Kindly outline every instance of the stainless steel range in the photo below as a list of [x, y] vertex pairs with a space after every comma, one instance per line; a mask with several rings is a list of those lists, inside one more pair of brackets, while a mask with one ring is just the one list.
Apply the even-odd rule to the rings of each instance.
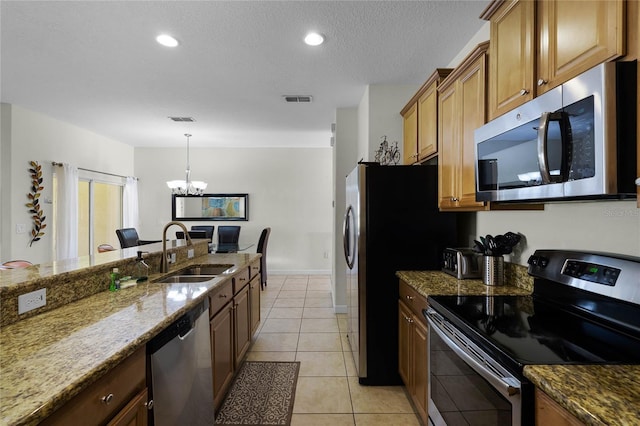
[[530, 296], [433, 296], [428, 298], [430, 308], [424, 312], [430, 326], [429, 355], [430, 387], [429, 417], [435, 425], [534, 425], [534, 387], [523, 375], [524, 365], [548, 364], [640, 364], [640, 258], [614, 254], [551, 250], [538, 250], [529, 259], [529, 274], [534, 277], [534, 293]]

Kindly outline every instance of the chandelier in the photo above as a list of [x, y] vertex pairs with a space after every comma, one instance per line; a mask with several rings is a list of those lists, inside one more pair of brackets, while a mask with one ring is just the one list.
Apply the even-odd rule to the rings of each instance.
[[203, 195], [208, 183], [201, 181], [191, 181], [190, 176], [191, 172], [189, 158], [189, 138], [193, 135], [189, 134], [183, 134], [187, 139], [187, 155], [186, 178], [185, 180], [177, 180], [167, 181], [167, 185], [175, 195]]

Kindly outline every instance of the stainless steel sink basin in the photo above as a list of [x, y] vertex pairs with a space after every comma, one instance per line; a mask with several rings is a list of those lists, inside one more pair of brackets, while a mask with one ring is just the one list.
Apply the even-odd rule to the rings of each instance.
[[213, 264], [209, 265], [205, 265], [189, 267], [182, 270], [177, 273], [180, 275], [218, 275], [224, 272], [234, 266], [233, 264]]
[[213, 279], [216, 275], [174, 275], [155, 281], [161, 283], [198, 283], [208, 281]]

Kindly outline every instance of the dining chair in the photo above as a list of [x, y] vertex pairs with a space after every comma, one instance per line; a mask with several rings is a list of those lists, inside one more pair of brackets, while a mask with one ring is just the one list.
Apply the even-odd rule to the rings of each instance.
[[266, 261], [267, 251], [267, 245], [271, 230], [272, 228], [268, 227], [263, 229], [259, 238], [258, 244], [256, 252], [262, 254], [260, 261], [261, 284], [261, 288], [263, 291], [267, 284], [267, 265]]
[[111, 245], [109, 244], [100, 244], [97, 248], [98, 252], [100, 253], [117, 250]]
[[[188, 233], [191, 239], [208, 239], [206, 231], [202, 230], [189, 230]], [[176, 238], [179, 239], [185, 239], [185, 233], [182, 231], [176, 231]]]
[[207, 234], [206, 238], [210, 239], [209, 240], [209, 253], [213, 252], [213, 238], [215, 226], [207, 225], [193, 225], [190, 229], [196, 231], [200, 231], [204, 230]]
[[3, 263], [2, 264], [3, 267], [7, 269], [13, 269], [24, 268], [32, 265], [32, 263], [28, 261], [24, 260], [10, 260], [12, 261], [7, 261]]
[[218, 226], [218, 244], [237, 244], [239, 241], [239, 236], [241, 228], [240, 226]]
[[117, 229], [116, 232], [122, 249], [142, 245], [149, 244], [157, 242], [161, 242], [161, 240], [143, 240], [139, 239], [138, 233], [135, 228], [124, 228], [122, 229]]

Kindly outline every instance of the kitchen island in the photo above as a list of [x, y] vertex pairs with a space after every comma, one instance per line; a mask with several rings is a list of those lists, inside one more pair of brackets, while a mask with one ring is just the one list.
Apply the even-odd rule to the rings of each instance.
[[[145, 345], [148, 341], [206, 297], [212, 291], [231, 280], [237, 273], [241, 273], [259, 258], [259, 254], [239, 254], [205, 254], [186, 260], [170, 268], [170, 272], [192, 264], [232, 264], [229, 270], [211, 280], [196, 284], [166, 283], [153, 282], [164, 274], [153, 273], [146, 282], [114, 292], [101, 291], [51, 310], [3, 326], [0, 332], [0, 423], [10, 425], [37, 424]], [[32, 285], [35, 279], [26, 280], [24, 285]], [[34, 275], [34, 271], [22, 273]]]

